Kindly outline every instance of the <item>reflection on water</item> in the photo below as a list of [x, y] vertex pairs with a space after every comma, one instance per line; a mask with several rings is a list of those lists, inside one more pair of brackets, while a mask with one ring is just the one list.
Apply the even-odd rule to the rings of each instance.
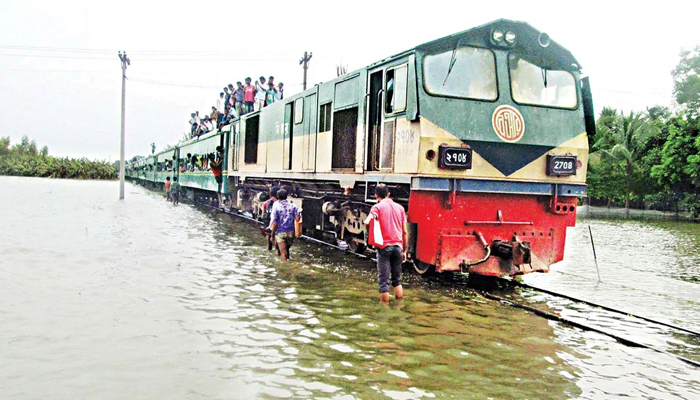
[[[372, 263], [347, 257], [335, 251], [300, 242], [292, 251], [293, 262], [282, 263], [264, 249], [263, 241], [249, 224], [182, 205], [176, 207], [165, 202], [160, 195], [128, 184], [126, 201], [117, 201], [117, 183], [65, 181], [0, 177], [0, 209], [3, 228], [0, 232], [0, 320], [4, 324], [0, 332], [0, 396], [4, 399], [63, 398], [186, 399], [327, 398], [337, 399], [502, 398], [534, 399], [595, 398], [618, 395], [692, 398], [698, 396], [698, 371], [666, 356], [620, 345], [604, 336], [576, 330], [488, 300], [463, 288], [427, 284], [419, 277], [407, 276], [405, 301], [386, 307], [378, 303]], [[573, 262], [560, 268], [565, 274], [538, 275], [538, 284], [571, 288], [571, 279], [585, 293], [588, 272], [575, 269], [577, 255], [582, 266], [588, 250], [584, 237], [575, 229], [568, 252]], [[624, 283], [648, 298], [659, 286], [618, 281], [603, 268], [606, 250], [598, 250], [604, 284], [618, 291]], [[677, 300], [694, 302], [690, 288], [685, 293], [665, 292], [654, 308]], [[532, 295], [527, 300], [560, 313], [572, 306]], [[684, 280], [668, 277], [678, 283], [694, 285]]]

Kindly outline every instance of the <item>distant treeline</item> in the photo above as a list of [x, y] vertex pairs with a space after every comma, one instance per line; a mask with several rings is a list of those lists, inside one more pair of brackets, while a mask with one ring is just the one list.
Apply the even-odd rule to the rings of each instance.
[[0, 137], [0, 175], [43, 177], [77, 179], [100, 179], [109, 180], [118, 178], [118, 172], [113, 165], [103, 161], [91, 161], [85, 158], [79, 159], [59, 158], [48, 155], [48, 149], [45, 145], [38, 151], [36, 143], [32, 141], [25, 135], [19, 144], [11, 145], [9, 137]]
[[611, 108], [604, 108], [597, 121], [597, 134], [589, 138], [590, 155], [588, 177], [588, 192], [591, 204], [643, 209], [653, 209], [667, 211], [690, 211], [696, 219], [700, 214], [700, 45], [689, 51], [682, 51], [681, 60], [673, 72], [675, 98], [677, 105], [673, 111], [669, 108], [657, 106], [649, 108], [644, 112], [625, 114]]

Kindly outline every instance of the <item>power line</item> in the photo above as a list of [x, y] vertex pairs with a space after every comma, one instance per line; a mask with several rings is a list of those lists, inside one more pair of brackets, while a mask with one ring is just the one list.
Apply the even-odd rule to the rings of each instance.
[[[237, 57], [219, 58], [191, 57], [187, 58], [183, 57], [171, 58], [157, 58], [153, 57], [147, 58], [136, 57], [141, 62], [194, 62], [200, 62], [204, 61], [215, 62], [271, 62], [290, 61], [294, 59], [290, 58], [235, 58]], [[110, 59], [106, 57], [75, 56], [61, 55], [24, 54], [14, 54], [0, 53], [0, 56], [15, 57], [43, 58], [66, 59], [79, 59], [102, 60], [110, 61]]]
[[0, 49], [13, 50], [37, 51], [60, 52], [90, 53], [97, 54], [109, 54], [113, 51], [105, 50], [88, 49], [70, 48], [41, 47], [35, 46], [27, 46], [5, 45], [0, 45]]
[[208, 89], [217, 89], [217, 90], [221, 88], [221, 86], [209, 86], [197, 85], [181, 84], [165, 82], [158, 81], [145, 79], [133, 78], [128, 78], [132, 82], [137, 82], [151, 84], [168, 86], [181, 87], [191, 88]]
[[[96, 54], [111, 54], [116, 50], [108, 49], [96, 49], [74, 48], [49, 47], [33, 46], [6, 45], [0, 45], [0, 49], [14, 50], [35, 51], [64, 52], [89, 53]], [[140, 51], [133, 51], [132, 54], [143, 55], [189, 55], [193, 54], [212, 55], [230, 55], [235, 54], [235, 51], [211, 51], [207, 50], [199, 51], [194, 50], [194, 51], [189, 50], [185, 51], [181, 50], [144, 50]], [[272, 54], [276, 54], [278, 52], [269, 52]]]
[[52, 58], [75, 59], [84, 59], [105, 60], [110, 60], [106, 57], [83, 57], [67, 56], [45, 55], [40, 55], [18, 54], [8, 54], [2, 53], [0, 56], [17, 57], [25, 57], [48, 58]]
[[80, 73], [97, 73], [112, 74], [114, 71], [99, 71], [77, 70], [63, 70], [41, 69], [10, 69], [0, 68], [0, 71], [4, 71], [25, 72], [57, 72]]

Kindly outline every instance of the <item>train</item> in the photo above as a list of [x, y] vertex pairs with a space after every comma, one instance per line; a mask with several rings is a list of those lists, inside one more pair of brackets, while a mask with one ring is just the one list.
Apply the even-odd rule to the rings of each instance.
[[127, 179], [161, 188], [168, 176], [176, 176], [189, 197], [215, 197], [218, 186], [207, 166], [206, 155], [217, 154], [224, 159], [222, 190], [228, 208], [260, 218], [271, 186], [287, 186], [293, 200], [302, 208], [304, 234], [344, 241], [352, 252], [371, 252], [367, 228], [362, 222], [375, 202], [374, 187], [381, 182], [389, 186], [392, 199], [406, 207], [409, 243], [408, 259], [418, 273], [451, 271], [484, 276], [512, 276], [534, 272], [548, 272], [551, 265], [563, 259], [567, 228], [575, 225], [578, 197], [585, 196], [589, 136], [596, 133], [590, 84], [575, 56], [544, 33], [525, 22], [501, 19], [412, 48], [313, 87], [236, 119], [216, 130], [125, 165]]

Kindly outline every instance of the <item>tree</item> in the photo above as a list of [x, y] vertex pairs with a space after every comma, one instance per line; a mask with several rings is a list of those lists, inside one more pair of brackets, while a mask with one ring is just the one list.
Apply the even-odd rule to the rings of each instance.
[[655, 132], [655, 126], [641, 113], [630, 112], [627, 116], [623, 112], [619, 115], [613, 114], [602, 115], [598, 122], [598, 129], [602, 134], [601, 140], [595, 143], [601, 159], [612, 163], [620, 168], [625, 178], [624, 190], [625, 194], [625, 216], [629, 217], [629, 209], [630, 197], [634, 190], [635, 177], [639, 176], [637, 169], [643, 156], [646, 143]]
[[2, 156], [6, 155], [10, 153], [10, 138], [8, 137], [0, 137], [0, 156]]
[[43, 146], [40, 151], [39, 154], [43, 157], [49, 156], [48, 155], [48, 153], [49, 151], [47, 146]]
[[697, 161], [696, 157], [698, 153], [698, 131], [697, 126], [693, 129], [692, 122], [682, 117], [676, 116], [667, 122], [664, 129], [668, 131], [666, 139], [660, 152], [660, 159], [657, 164], [652, 167], [651, 172], [651, 177], [657, 179], [658, 183], [664, 187], [670, 192], [677, 193], [679, 198], [683, 193], [695, 191], [693, 180], [697, 180], [697, 176], [693, 176], [693, 166], [689, 163], [689, 159]]
[[681, 59], [678, 64], [672, 72], [674, 83], [674, 94], [678, 103], [689, 115], [697, 117], [700, 113], [700, 44], [691, 50], [684, 50], [680, 52]]

